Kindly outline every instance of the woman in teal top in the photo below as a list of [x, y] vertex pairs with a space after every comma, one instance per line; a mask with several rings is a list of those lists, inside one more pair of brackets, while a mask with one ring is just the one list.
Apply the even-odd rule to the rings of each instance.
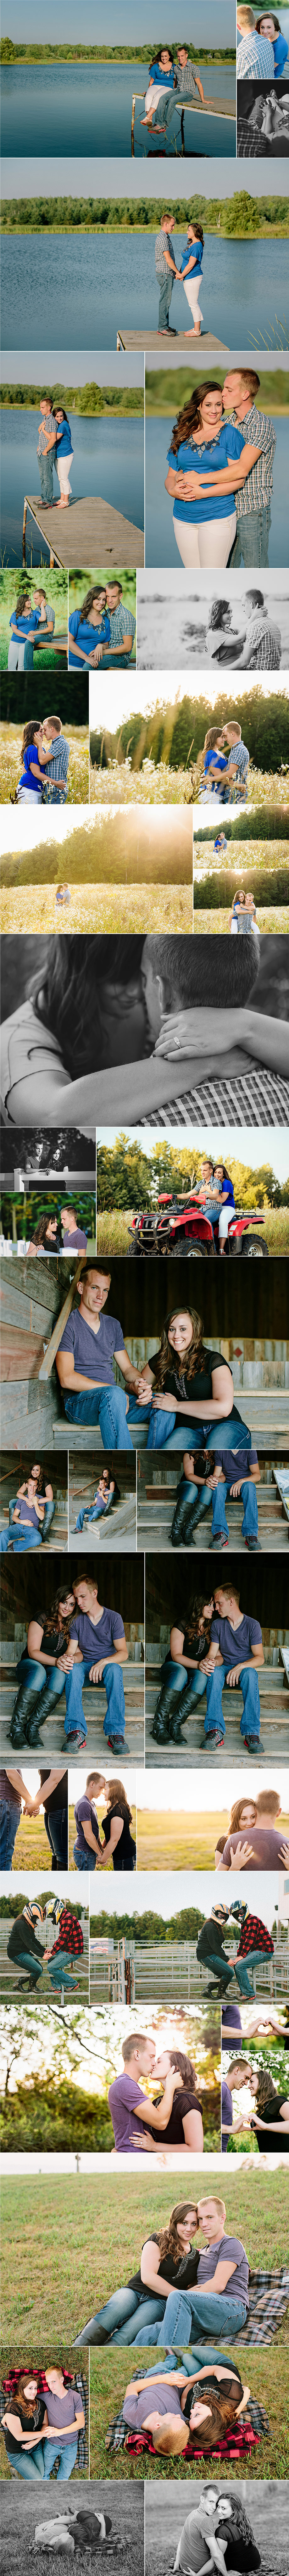
[[110, 642], [110, 619], [106, 605], [106, 587], [94, 586], [88, 590], [81, 607], [68, 618], [69, 640], [68, 656], [69, 668], [78, 668], [79, 661], [84, 668], [91, 662], [97, 665], [101, 662], [104, 645]]
[[200, 281], [202, 270], [202, 262], [204, 243], [203, 231], [201, 225], [190, 225], [188, 229], [187, 242], [181, 256], [180, 267], [185, 293], [193, 319], [193, 329], [185, 334], [184, 337], [200, 336], [203, 316], [199, 304]]
[[32, 611], [30, 593], [25, 594], [22, 590], [16, 601], [16, 606], [10, 618], [11, 641], [8, 650], [8, 670], [24, 670], [24, 661], [25, 645], [28, 641], [33, 644], [34, 633], [40, 622], [40, 609]]
[[207, 381], [196, 388], [181, 412], [174, 427], [167, 461], [169, 469], [164, 486], [174, 500], [174, 530], [179, 551], [184, 565], [219, 567], [227, 564], [236, 533], [236, 513], [234, 490], [211, 488], [205, 478], [220, 473], [223, 479], [226, 468], [247, 453], [242, 432], [224, 418], [222, 390], [216, 383]]

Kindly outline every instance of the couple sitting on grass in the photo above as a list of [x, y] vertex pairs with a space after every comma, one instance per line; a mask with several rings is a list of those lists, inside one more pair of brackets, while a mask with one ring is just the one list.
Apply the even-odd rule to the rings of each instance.
[[24, 727], [21, 757], [23, 762], [23, 770], [14, 795], [9, 798], [12, 803], [35, 804], [35, 797], [39, 803], [61, 805], [66, 801], [68, 790], [69, 743], [63, 735], [60, 717], [56, 716], [36, 722], [28, 722]]
[[80, 608], [68, 617], [68, 656], [69, 668], [79, 668], [79, 663], [84, 667], [97, 667], [101, 663], [104, 669], [116, 664], [121, 669], [128, 668], [133, 649], [136, 626], [136, 620], [131, 611], [124, 604], [122, 596], [122, 583], [118, 576], [110, 576], [103, 585], [92, 585], [85, 595]]
[[206, 731], [202, 764], [201, 783], [198, 790], [199, 801], [207, 801], [217, 797], [220, 803], [234, 803], [247, 799], [247, 785], [250, 754], [242, 740], [241, 725], [235, 721], [220, 727], [213, 727]]
[[[92, 2317], [76, 2339], [77, 2344], [149, 2345], [195, 2347], [198, 2372], [198, 2349], [209, 2339], [236, 2341], [246, 2323], [249, 2306], [249, 2263], [243, 2243], [235, 2234], [226, 2233], [226, 2208], [223, 2200], [207, 2194], [194, 2206], [191, 2201], [174, 2207], [168, 2225], [144, 2239], [139, 2269], [127, 2285], [116, 2288], [98, 2313]], [[210, 2362], [214, 2363], [218, 2356], [210, 2349]], [[137, 2424], [138, 2416], [126, 2419]]]
[[24, 588], [20, 590], [10, 620], [11, 641], [8, 648], [8, 670], [33, 670], [33, 653], [36, 633], [44, 629], [45, 635], [53, 638], [55, 622], [55, 612], [46, 598], [46, 591], [38, 584], [31, 597], [30, 591]]
[[[42, 511], [52, 507], [68, 508], [71, 495], [70, 472], [73, 459], [73, 452], [70, 427], [67, 415], [63, 408], [54, 406], [52, 397], [45, 394], [40, 401], [41, 419], [39, 425], [37, 456], [38, 460]], [[53, 467], [55, 468], [60, 488], [60, 500], [55, 499], [53, 488]]]

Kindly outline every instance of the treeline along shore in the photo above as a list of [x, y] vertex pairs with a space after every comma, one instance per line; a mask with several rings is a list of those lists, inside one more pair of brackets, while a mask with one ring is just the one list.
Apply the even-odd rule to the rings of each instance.
[[[58, 233], [75, 231], [96, 232], [134, 232], [147, 231], [155, 234], [159, 230], [163, 208], [163, 199], [97, 199], [90, 197], [27, 197], [2, 200], [2, 234], [48, 231]], [[188, 223], [201, 220], [206, 233], [226, 238], [267, 238], [270, 232], [272, 238], [289, 237], [289, 200], [282, 196], [256, 198], [245, 188], [219, 201], [196, 194], [193, 199], [174, 201], [174, 218], [176, 230], [186, 231]]]
[[[58, 45], [28, 43], [16, 44], [7, 37], [2, 37], [0, 45], [0, 61], [3, 66], [8, 65], [28, 63], [55, 65], [60, 62], [99, 64], [109, 62], [113, 64], [124, 63], [146, 64], [149, 60], [154, 61], [156, 48], [148, 44], [141, 47], [124, 45], [112, 46], [86, 46], [82, 44], [76, 45], [62, 42]], [[197, 63], [210, 64], [218, 63], [222, 64], [235, 62], [235, 48], [204, 48], [197, 46]], [[191, 44], [187, 48], [189, 59], [194, 61], [196, 57], [196, 49]], [[172, 46], [173, 59], [176, 56], [176, 46]]]
[[[113, 386], [99, 386], [96, 382], [78, 387], [58, 384], [54, 385], [54, 402], [77, 414], [103, 415], [107, 412], [114, 412], [121, 416], [132, 414], [142, 417], [144, 410], [144, 396], [142, 386], [119, 389]], [[10, 384], [3, 383], [1, 390], [1, 406], [9, 409], [13, 407], [26, 409], [37, 408], [43, 395], [43, 387], [28, 383]]]

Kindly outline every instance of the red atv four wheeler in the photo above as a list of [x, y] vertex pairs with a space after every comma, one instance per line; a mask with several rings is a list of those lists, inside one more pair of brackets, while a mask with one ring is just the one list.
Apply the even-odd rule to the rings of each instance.
[[[182, 1199], [166, 1193], [159, 1195], [157, 1206], [136, 1214], [129, 1229], [131, 1239], [128, 1256], [155, 1253], [159, 1255], [185, 1256], [191, 1259], [214, 1257], [218, 1251], [218, 1218], [211, 1218], [207, 1210], [205, 1214], [201, 1194], [194, 1200], [194, 1194], [190, 1192]], [[252, 1229], [264, 1223], [263, 1212], [240, 1211], [230, 1213], [227, 1241], [225, 1247], [226, 1257], [246, 1257], [259, 1260], [268, 1256], [268, 1246], [263, 1237]]]

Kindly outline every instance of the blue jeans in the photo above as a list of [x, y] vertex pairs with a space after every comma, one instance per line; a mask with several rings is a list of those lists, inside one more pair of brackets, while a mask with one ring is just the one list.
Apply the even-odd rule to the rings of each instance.
[[96, 1865], [95, 1855], [91, 1846], [88, 1845], [85, 1852], [76, 1842], [73, 1848], [73, 1857], [78, 1871], [95, 1871]]
[[213, 2288], [211, 2293], [203, 2295], [201, 2287], [190, 2291], [172, 2290], [169, 2295], [164, 2312], [163, 2324], [158, 2339], [164, 2345], [171, 2343], [178, 2349], [183, 2341], [189, 2340], [192, 2325], [195, 2344], [202, 2344], [205, 2332], [216, 2334], [220, 2341], [224, 2335], [232, 2343], [240, 2333], [247, 2317], [246, 2303], [241, 2298], [223, 2294], [214, 2294]]
[[44, 2444], [39, 2441], [32, 2452], [24, 2452], [18, 2456], [7, 2449], [6, 2455], [12, 2471], [16, 2470], [16, 2474], [26, 2481], [34, 2479], [44, 2479], [45, 2474], [44, 2461]]
[[[240, 1723], [240, 1731], [243, 1736], [254, 1736], [259, 1742], [260, 1726], [260, 1702], [257, 1670], [253, 1667], [245, 1667], [240, 1674], [240, 1684], [243, 1700], [243, 1711]], [[226, 1730], [222, 1704], [222, 1695], [227, 1671], [231, 1669], [230, 1665], [224, 1662], [222, 1666], [215, 1667], [212, 1677], [207, 1682], [207, 1710], [205, 1720], [205, 1737], [209, 1736], [216, 1727], [225, 1737]]]
[[133, 2291], [131, 2287], [122, 2286], [115, 2291], [97, 2314], [89, 2320], [82, 2333], [77, 2339], [77, 2343], [95, 2343], [98, 2339], [97, 2329], [101, 2327], [114, 2344], [128, 2345], [131, 2341], [139, 2343], [138, 2322], [141, 2317], [144, 2330], [144, 2340], [146, 2340], [148, 2325], [159, 2319], [165, 2308], [165, 2301], [147, 2292], [142, 2300], [139, 2293]]
[[71, 1394], [65, 1398], [65, 1413], [69, 1420], [83, 1422], [92, 1425], [99, 1422], [104, 1451], [112, 1446], [123, 1451], [132, 1449], [128, 1426], [127, 1409], [127, 1398], [124, 1390], [114, 1385], [103, 1387], [92, 1387], [91, 1392]]
[[34, 660], [33, 643], [30, 643], [26, 640], [24, 651], [24, 660], [23, 669], [31, 671], [34, 667]]
[[53, 1810], [48, 1815], [45, 1809], [43, 1818], [46, 1835], [57, 1866], [62, 1866], [65, 1870], [68, 1865], [68, 1825], [67, 1808]]
[[85, 1519], [91, 1522], [101, 1517], [105, 1518], [106, 1508], [104, 1513], [102, 1504], [94, 1504], [89, 1507], [81, 1507], [76, 1523], [76, 1529], [82, 1531]]
[[[241, 1493], [243, 1504], [242, 1534], [245, 1538], [258, 1537], [258, 1510], [256, 1488], [253, 1480], [246, 1480], [242, 1482]], [[229, 1534], [226, 1514], [226, 1502], [227, 1496], [230, 1492], [230, 1482], [226, 1481], [217, 1485], [213, 1492], [212, 1502], [213, 1506], [212, 1515], [212, 1536], [222, 1531], [228, 1538]]]
[[56, 448], [51, 448], [47, 455], [39, 454], [37, 459], [39, 471], [41, 500], [45, 503], [51, 503], [53, 500], [53, 464], [56, 454]]
[[[208, 1419], [201, 1424], [179, 1417], [179, 1423], [173, 1410], [160, 1412], [154, 1408], [152, 1395], [148, 1400], [147, 1405], [138, 1405], [135, 1396], [129, 1397], [128, 1421], [138, 1425], [142, 1421], [148, 1421], [149, 1429], [147, 1449], [183, 1449], [185, 1439], [190, 1436], [193, 1453], [200, 1447], [216, 1448], [220, 1446], [231, 1448], [236, 1447], [237, 1434], [235, 1421], [230, 1418], [226, 1421], [211, 1424]], [[245, 1446], [251, 1448], [251, 1434], [243, 1424]]]
[[233, 547], [229, 558], [230, 566], [241, 566], [243, 562], [245, 566], [260, 568], [268, 567], [268, 544], [271, 525], [271, 510], [269, 505], [258, 510], [249, 512], [237, 519], [237, 531]]
[[59, 1961], [51, 1955], [47, 1962], [47, 1966], [51, 1981], [52, 1986], [58, 1988], [62, 1985], [67, 1986], [72, 1991], [77, 1980], [70, 1975], [71, 1967], [73, 1964], [73, 1954], [64, 1950], [60, 1954]]
[[[26, 1953], [23, 1943], [23, 1951], [18, 1951], [17, 1958], [13, 1963], [15, 1970], [15, 1975], [18, 1968], [27, 1972], [32, 1979], [36, 1986], [43, 1973], [42, 1964], [33, 1955], [29, 1949]], [[7, 1947], [7, 1956], [9, 1954]]]
[[21, 1817], [21, 1803], [10, 1804], [6, 1799], [1, 1799], [0, 1804], [0, 1869], [10, 1871], [16, 1836]]
[[201, 1963], [207, 1971], [217, 1978], [219, 1983], [223, 1978], [224, 1990], [234, 1978], [235, 1969], [228, 1960], [225, 1953], [217, 1950], [215, 1954], [209, 1953]]
[[54, 2441], [43, 2438], [44, 2478], [48, 2479], [56, 2459], [60, 2455], [60, 2462], [57, 2474], [57, 2481], [66, 2482], [71, 2476], [77, 2456], [77, 2449], [78, 2437], [70, 2442], [64, 2443], [61, 2449], [61, 2434]]
[[[17, 1677], [20, 1683], [12, 1716], [23, 1716], [24, 1728], [27, 1712], [35, 1717], [38, 1712], [38, 1703], [40, 1699], [39, 1716], [44, 1719], [50, 1712], [50, 1701], [63, 1695], [65, 1683], [65, 1677], [56, 1664], [46, 1668], [44, 1664], [39, 1664], [27, 1654], [23, 1654], [17, 1667]], [[45, 1702], [43, 1705], [43, 1694], [45, 1694]]]
[[193, 1537], [194, 1529], [209, 1510], [211, 1501], [211, 1488], [208, 1481], [201, 1486], [189, 1480], [184, 1473], [180, 1481], [172, 1524], [171, 1539], [173, 1546], [184, 1544], [189, 1547]]
[[[105, 1689], [107, 1701], [107, 1710], [103, 1725], [104, 1735], [124, 1737], [125, 1725], [125, 1705], [122, 1667], [115, 1660], [115, 1664], [107, 1662], [103, 1667], [102, 1683]], [[84, 1661], [81, 1666], [76, 1664], [72, 1668], [71, 1673], [65, 1677], [66, 1714], [64, 1725], [65, 1736], [79, 1730], [87, 1739], [87, 1726], [83, 1711], [82, 1693], [85, 1682], [89, 1683], [90, 1664]]]
[[180, 1664], [175, 1663], [169, 1654], [166, 1658], [161, 1670], [161, 1690], [157, 1704], [160, 1713], [166, 1714], [171, 1704], [181, 1696], [181, 1708], [180, 1712], [182, 1724], [190, 1713], [193, 1699], [201, 1697], [206, 1691], [206, 1676], [201, 1672], [201, 1668], [194, 1672], [187, 1673], [186, 1669]]
[[28, 1549], [39, 1547], [42, 1542], [41, 1531], [32, 1526], [26, 1525], [26, 1528], [23, 1527], [22, 1534], [17, 1536], [17, 1525], [15, 1524], [6, 1531], [2, 1531], [0, 1538], [0, 1552], [3, 1553], [12, 1548], [12, 1552], [22, 1552]]
[[159, 303], [158, 326], [158, 330], [168, 330], [169, 326], [168, 319], [174, 280], [172, 271], [168, 269], [166, 277], [157, 279], [159, 286]]
[[250, 1983], [248, 1972], [249, 1965], [251, 1969], [258, 1966], [261, 1960], [265, 1960], [268, 1968], [268, 1953], [264, 1953], [260, 1950], [254, 1951], [249, 1950], [247, 1963], [245, 1959], [235, 1961], [234, 1972], [237, 1977], [240, 1993], [247, 1997], [253, 1998], [253, 1987]]

